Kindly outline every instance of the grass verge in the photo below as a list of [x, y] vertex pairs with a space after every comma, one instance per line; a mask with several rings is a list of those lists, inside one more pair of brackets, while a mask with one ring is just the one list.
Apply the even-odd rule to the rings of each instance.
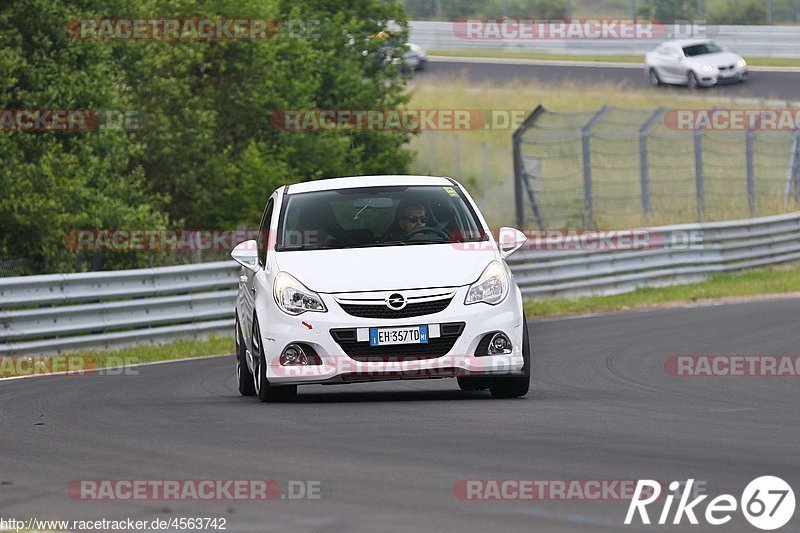
[[233, 336], [214, 336], [201, 340], [182, 340], [159, 345], [141, 345], [116, 350], [72, 352], [67, 354], [47, 356], [36, 355], [0, 357], [0, 378], [4, 378], [66, 371], [77, 373], [94, 372], [104, 368], [203, 356], [234, 353], [235, 348]]
[[529, 301], [525, 303], [525, 314], [530, 317], [561, 316], [600, 312], [618, 311], [657, 306], [669, 303], [686, 303], [723, 298], [756, 296], [785, 293], [800, 292], [800, 266], [772, 267], [748, 270], [740, 273], [715, 275], [706, 281], [694, 284], [656, 288], [641, 288], [631, 293], [609, 296], [595, 296], [567, 299], [553, 298]]
[[[530, 51], [478, 50], [441, 50], [435, 49], [427, 51], [430, 56], [449, 57], [472, 57], [495, 58], [522, 59], [559, 61], [621, 62], [643, 64], [644, 55], [614, 55], [592, 54], [583, 55], [569, 54], [558, 54]], [[800, 58], [774, 58], [745, 56], [748, 65], [760, 67], [800, 67]]]

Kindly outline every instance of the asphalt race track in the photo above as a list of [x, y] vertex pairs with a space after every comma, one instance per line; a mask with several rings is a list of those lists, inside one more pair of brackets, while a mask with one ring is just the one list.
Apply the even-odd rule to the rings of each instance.
[[[691, 378], [670, 376], [663, 368], [665, 358], [674, 354], [797, 354], [800, 339], [796, 298], [731, 305], [642, 311], [581, 318], [532, 321], [534, 390], [525, 399], [492, 400], [486, 392], [459, 392], [453, 380], [301, 388], [298, 402], [291, 404], [264, 404], [237, 394], [232, 356], [143, 367], [130, 376], [59, 376], [0, 382], [0, 516], [77, 519], [114, 518], [227, 517], [229, 531], [397, 531], [401, 530], [528, 531], [754, 531], [739, 512], [726, 526], [670, 527], [623, 526], [626, 501], [461, 501], [454, 496], [454, 483], [466, 479], [613, 480], [705, 480], [708, 495], [731, 493], [738, 499], [747, 482], [762, 475], [779, 475], [795, 488], [800, 487], [800, 403], [797, 378]], [[320, 481], [321, 499], [301, 501], [165, 501], [113, 502], [72, 500], [67, 494], [68, 482], [80, 479], [259, 479]], [[798, 529], [798, 514], [783, 531]], [[655, 521], [661, 506], [650, 513]]]
[[[441, 81], [461, 77], [471, 83], [494, 83], [503, 85], [514, 80], [555, 84], [570, 82], [589, 85], [608, 82], [624, 84], [629, 87], [640, 88], [649, 87], [644, 68], [635, 68], [603, 65], [581, 66], [550, 64], [533, 64], [539, 62], [519, 63], [508, 63], [501, 60], [477, 59], [472, 62], [462, 59], [453, 59], [439, 57], [429, 60], [426, 70], [416, 74], [415, 81], [419, 83], [429, 81]], [[750, 73], [750, 79], [745, 82], [710, 88], [700, 89], [697, 94], [704, 96], [721, 96], [772, 99], [794, 101], [800, 100], [800, 72], [767, 72], [758, 70]], [[652, 89], [662, 91], [674, 91], [680, 94], [691, 94], [687, 88], [675, 86]]]

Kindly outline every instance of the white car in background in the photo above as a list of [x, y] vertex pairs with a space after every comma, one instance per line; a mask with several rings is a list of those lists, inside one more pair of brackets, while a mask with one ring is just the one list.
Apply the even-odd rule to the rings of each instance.
[[243, 396], [255, 395], [263, 401], [286, 400], [296, 396], [297, 385], [346, 383], [400, 379], [456, 377], [462, 390], [489, 390], [494, 397], [518, 397], [527, 394], [530, 380], [530, 349], [521, 293], [504, 259], [526, 243], [525, 234], [512, 228], [502, 228], [498, 245], [473, 200], [462, 186], [451, 178], [420, 176], [369, 176], [327, 179], [282, 186], [269, 197], [256, 239], [236, 245], [231, 256], [242, 265], [235, 314], [237, 388]]
[[417, 71], [424, 70], [427, 64], [428, 58], [426, 53], [422, 47], [414, 43], [409, 42], [406, 46], [406, 51], [403, 57], [403, 61], [407, 68]]
[[743, 81], [747, 78], [748, 70], [745, 60], [737, 54], [725, 50], [709, 39], [684, 39], [664, 42], [653, 51], [646, 54], [646, 71], [651, 85], [656, 86], [667, 84], [687, 85], [691, 89], [716, 85], [720, 83]]

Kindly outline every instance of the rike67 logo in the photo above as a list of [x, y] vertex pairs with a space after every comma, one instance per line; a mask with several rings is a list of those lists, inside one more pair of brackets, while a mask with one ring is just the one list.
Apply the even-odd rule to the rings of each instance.
[[[739, 501], [731, 494], [719, 495], [707, 502], [704, 513], [700, 513], [700, 505], [709, 495], [699, 495], [690, 501], [694, 479], [687, 480], [685, 490], [680, 490], [682, 484], [677, 481], [671, 482], [668, 487], [672, 493], [666, 495], [656, 523], [660, 525], [672, 524], [678, 526], [685, 517], [691, 525], [699, 525], [698, 514], [710, 525], [723, 525], [730, 521], [739, 506], [747, 521], [756, 528], [763, 530], [775, 530], [787, 524], [794, 514], [795, 506], [795, 496], [791, 487], [783, 479], [772, 476], [762, 476], [751, 481], [744, 490]], [[637, 513], [642, 524], [652, 524], [647, 507], [657, 501], [662, 495], [662, 487], [659, 482], [652, 480], [638, 480], [624, 523], [630, 525]], [[680, 496], [671, 521], [672, 505], [676, 495]]]

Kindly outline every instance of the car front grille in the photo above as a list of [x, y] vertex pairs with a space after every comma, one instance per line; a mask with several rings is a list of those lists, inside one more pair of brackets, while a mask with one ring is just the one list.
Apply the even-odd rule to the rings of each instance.
[[331, 334], [336, 343], [342, 348], [347, 356], [359, 362], [378, 362], [423, 360], [439, 358], [447, 354], [451, 349], [463, 331], [465, 326], [464, 322], [440, 324], [440, 337], [429, 339], [428, 343], [412, 344], [403, 344], [372, 347], [368, 341], [357, 342], [356, 328], [331, 329]]
[[389, 319], [398, 319], [407, 318], [432, 314], [440, 312], [447, 308], [452, 300], [452, 297], [415, 303], [408, 303], [403, 309], [397, 310], [392, 309], [383, 303], [377, 304], [345, 304], [340, 302], [339, 304], [345, 312], [353, 316], [364, 318]]

